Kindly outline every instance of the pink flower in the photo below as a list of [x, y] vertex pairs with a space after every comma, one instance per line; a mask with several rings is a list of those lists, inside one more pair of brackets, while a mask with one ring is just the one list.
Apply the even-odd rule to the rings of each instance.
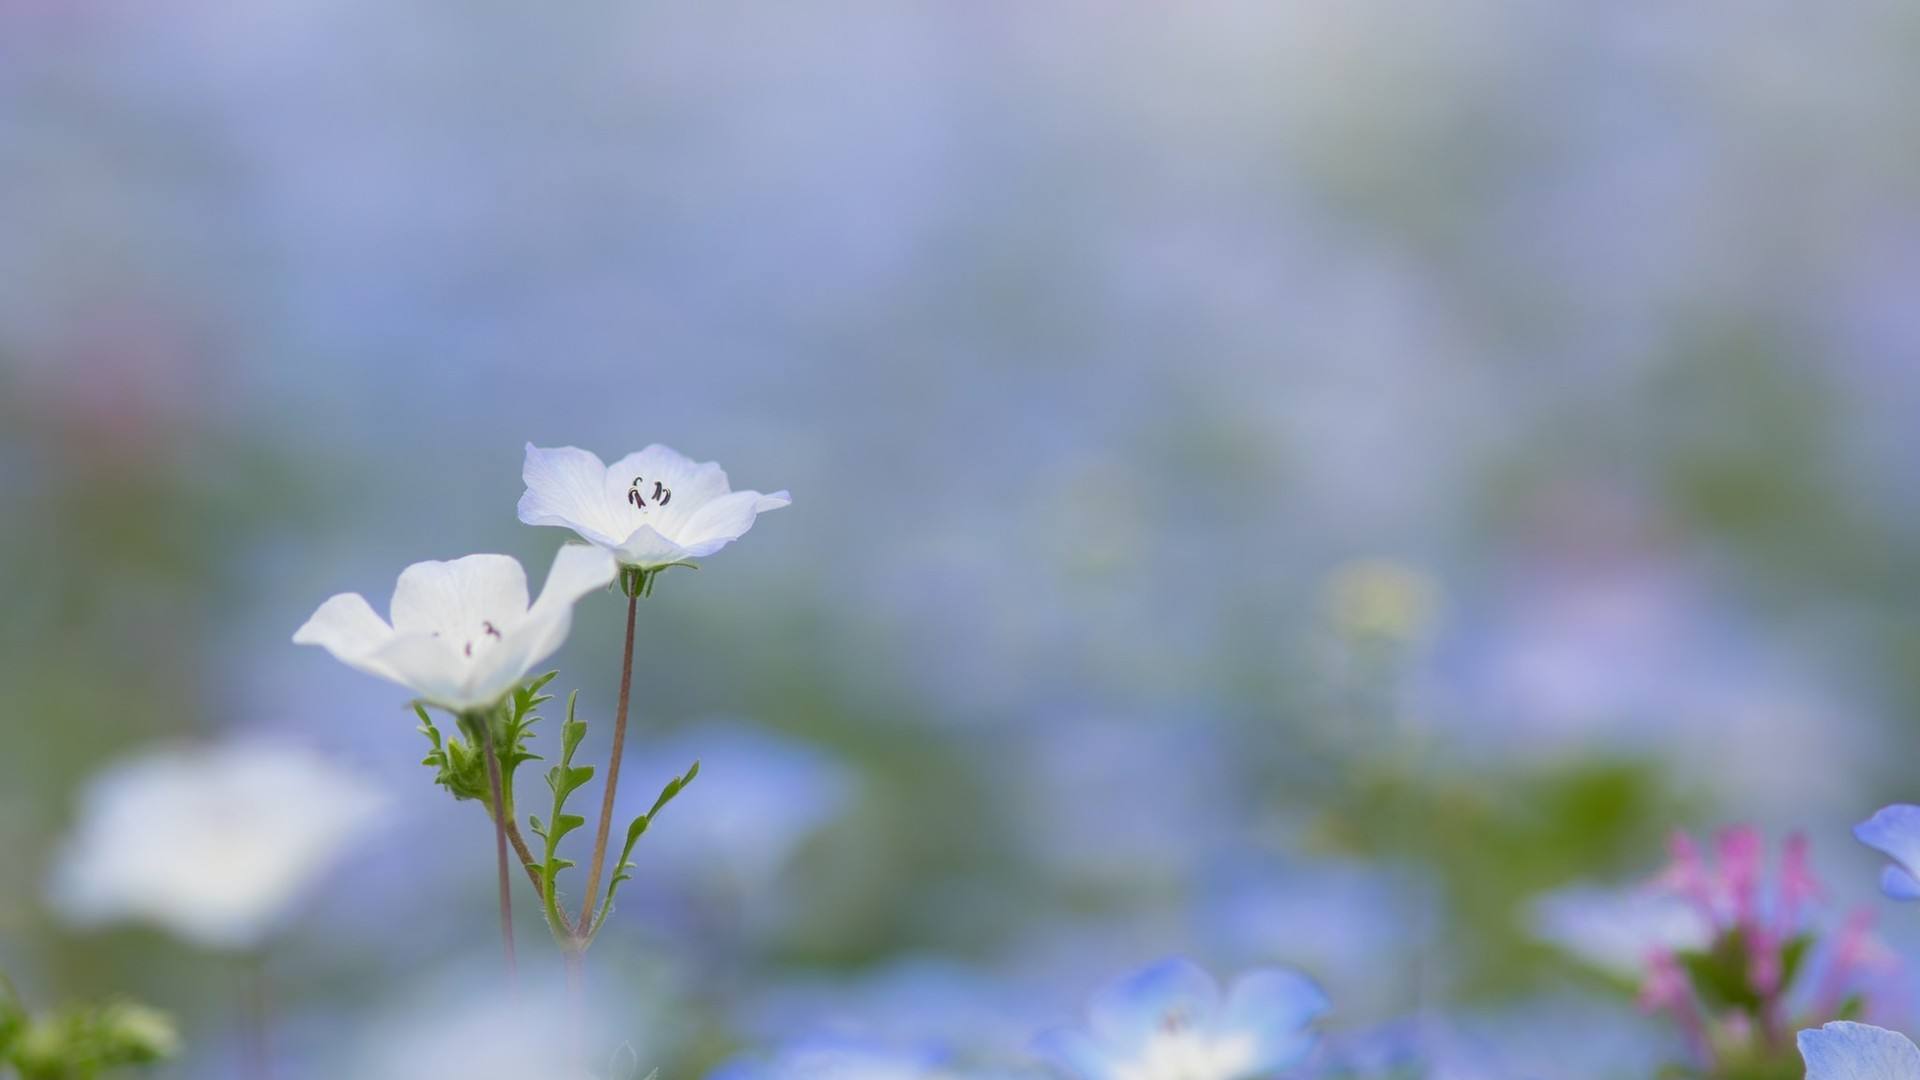
[[1714, 897], [1714, 890], [1709, 872], [1697, 846], [1689, 834], [1676, 830], [1669, 840], [1670, 864], [1653, 882], [1654, 887], [1671, 892], [1694, 904], [1709, 923], [1717, 927], [1720, 923]]
[[1764, 842], [1758, 830], [1751, 826], [1735, 826], [1722, 831], [1717, 839], [1717, 852], [1721, 885], [1732, 906], [1733, 921], [1737, 926], [1758, 926], [1757, 900], [1761, 883], [1765, 855]]
[[1780, 887], [1784, 921], [1797, 921], [1807, 907], [1824, 899], [1824, 888], [1811, 871], [1809, 860], [1809, 844], [1804, 834], [1796, 833], [1789, 836], [1784, 843]]
[[1647, 959], [1647, 972], [1639, 994], [1639, 1007], [1650, 1013], [1677, 1009], [1690, 1002], [1690, 988], [1688, 980], [1671, 951], [1660, 950], [1650, 954]]

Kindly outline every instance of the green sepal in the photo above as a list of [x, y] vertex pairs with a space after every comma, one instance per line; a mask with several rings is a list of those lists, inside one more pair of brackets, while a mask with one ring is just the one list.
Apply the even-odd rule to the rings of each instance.
[[654, 583], [660, 574], [666, 570], [678, 567], [698, 570], [699, 566], [692, 560], [683, 560], [651, 567], [622, 566], [616, 582], [623, 594], [630, 598], [637, 598], [651, 595]]
[[513, 806], [514, 777], [519, 766], [542, 758], [527, 746], [538, 720], [537, 710], [552, 698], [540, 692], [558, 673], [549, 672], [529, 680], [489, 710], [460, 714], [455, 718], [459, 734], [443, 733], [435, 724], [422, 701], [412, 703], [420, 731], [430, 744], [421, 765], [435, 769], [435, 783], [446, 789], [455, 799], [479, 801], [491, 811], [491, 784], [487, 773], [484, 744], [490, 732], [500, 764], [503, 798], [509, 814]]

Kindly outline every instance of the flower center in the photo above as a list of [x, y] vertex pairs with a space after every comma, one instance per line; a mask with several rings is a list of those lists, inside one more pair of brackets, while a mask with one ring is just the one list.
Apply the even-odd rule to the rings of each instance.
[[[627, 494], [627, 502], [642, 511], [648, 508], [647, 498], [650, 497], [644, 492], [645, 481], [643, 477], [636, 475]], [[663, 507], [670, 502], [672, 491], [657, 479], [653, 484], [651, 495], [654, 505]]]
[[[503, 640], [503, 635], [490, 620], [483, 620], [481, 624], [481, 631], [478, 637], [467, 639], [463, 645], [462, 655], [469, 659], [473, 657], [475, 642], [478, 641], [484, 644], [486, 638], [490, 637], [496, 640]], [[442, 636], [438, 630], [431, 635], [437, 638]]]

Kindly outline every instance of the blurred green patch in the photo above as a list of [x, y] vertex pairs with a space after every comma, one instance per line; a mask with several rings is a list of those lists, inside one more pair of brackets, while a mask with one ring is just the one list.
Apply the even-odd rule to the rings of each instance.
[[1654, 763], [1623, 759], [1584, 759], [1477, 769], [1430, 763], [1411, 753], [1397, 758], [1355, 763], [1349, 782], [1327, 793], [1313, 839], [1331, 852], [1414, 865], [1438, 885], [1446, 940], [1430, 943], [1452, 977], [1447, 996], [1465, 1000], [1505, 1000], [1541, 986], [1549, 974], [1565, 970], [1555, 955], [1526, 934], [1525, 905], [1538, 894], [1579, 881], [1606, 880], [1645, 874], [1658, 862], [1665, 833], [1687, 818], [1689, 809]]

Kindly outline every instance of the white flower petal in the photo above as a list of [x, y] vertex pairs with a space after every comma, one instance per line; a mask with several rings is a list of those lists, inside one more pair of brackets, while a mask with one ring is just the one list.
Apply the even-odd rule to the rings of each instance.
[[678, 538], [680, 544], [697, 557], [711, 554], [748, 531], [759, 513], [791, 505], [791, 497], [784, 490], [767, 496], [752, 490], [731, 493], [709, 502], [690, 518]]
[[536, 616], [545, 611], [567, 612], [584, 596], [611, 583], [618, 572], [617, 562], [609, 551], [593, 546], [570, 544], [564, 546], [557, 552], [539, 598], [530, 606], [529, 615]]
[[574, 447], [540, 448], [527, 443], [522, 475], [527, 488], [518, 505], [518, 520], [530, 525], [567, 527], [598, 543], [613, 543], [616, 526], [610, 513], [612, 506], [604, 494], [609, 470], [595, 453]]
[[473, 666], [461, 656], [456, 645], [427, 633], [398, 634], [372, 656], [372, 661], [382, 665], [391, 673], [388, 677], [406, 687], [430, 703], [458, 711], [490, 704], [493, 698], [476, 698], [468, 686]]
[[632, 566], [647, 567], [663, 566], [691, 558], [691, 553], [685, 548], [663, 536], [652, 525], [644, 525], [637, 529], [620, 544], [616, 552], [621, 563]]
[[474, 554], [448, 562], [428, 561], [413, 564], [401, 573], [393, 599], [391, 613], [394, 629], [400, 633], [437, 633], [450, 639], [465, 640], [483, 632], [487, 623], [500, 626], [519, 618], [529, 608], [525, 574], [519, 563], [508, 555]]
[[372, 659], [373, 655], [394, 636], [394, 631], [371, 607], [362, 595], [342, 593], [329, 598], [293, 636], [293, 643], [318, 645], [346, 664], [369, 674], [392, 680], [399, 678], [390, 669]]
[[492, 701], [524, 679], [535, 666], [558, 650], [569, 632], [574, 604], [587, 594], [608, 585], [618, 573], [618, 564], [613, 554], [599, 547], [569, 544], [560, 548], [538, 599], [519, 621], [509, 627], [502, 640], [477, 655], [468, 682], [468, 695]]

